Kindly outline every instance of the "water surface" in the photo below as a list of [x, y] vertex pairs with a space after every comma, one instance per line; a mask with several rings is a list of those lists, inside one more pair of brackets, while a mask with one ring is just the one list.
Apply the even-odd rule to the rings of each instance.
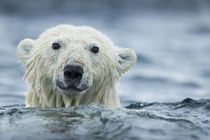
[[8, 140], [12, 139], [21, 140], [25, 140], [30, 139], [34, 140], [43, 139], [51, 140], [76, 139], [82, 140], [89, 139], [112, 139], [116, 140], [137, 139], [188, 139], [192, 140], [203, 139], [210, 139], [210, 123], [209, 119], [210, 115], [210, 100], [193, 100], [188, 98], [181, 102], [171, 103], [140, 103], [132, 104], [124, 108], [116, 109], [97, 104], [82, 105], [74, 107], [64, 108], [49, 108], [45, 109], [35, 108], [26, 108], [21, 105], [9, 106], [2, 107], [0, 110], [0, 116], [1, 120], [0, 125], [0, 133], [1, 139]]

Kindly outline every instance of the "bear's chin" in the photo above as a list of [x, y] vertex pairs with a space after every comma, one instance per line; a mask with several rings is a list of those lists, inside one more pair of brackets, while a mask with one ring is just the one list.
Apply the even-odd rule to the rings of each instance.
[[85, 91], [86, 93], [89, 88], [86, 87], [85, 89], [81, 89], [73, 86], [65, 87], [67, 88], [56, 86], [60, 92], [64, 93], [62, 94], [71, 95], [80, 95], [85, 93]]
[[84, 94], [87, 90], [83, 91], [73, 90], [75, 89], [69, 89], [71, 90], [67, 90], [63, 91], [64, 94], [69, 95], [76, 95], [74, 96], [79, 95], [80, 95]]

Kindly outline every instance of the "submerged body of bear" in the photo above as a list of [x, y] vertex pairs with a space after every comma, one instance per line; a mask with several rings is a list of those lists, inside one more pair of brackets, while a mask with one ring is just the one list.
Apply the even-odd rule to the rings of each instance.
[[70, 25], [59, 25], [52, 28], [41, 34], [39, 38], [35, 40], [29, 39], [25, 39], [20, 42], [18, 46], [18, 55], [21, 61], [26, 68], [26, 71], [24, 76], [31, 86], [27, 94], [26, 101], [26, 105], [29, 107], [65, 107], [96, 102], [113, 107], [121, 107], [120, 101], [115, 89], [115, 84], [124, 72], [126, 72], [136, 61], [136, 57], [135, 53], [132, 49], [124, 48], [119, 48], [113, 45], [113, 43], [104, 35], [98, 31], [90, 27], [82, 26], [78, 27]]

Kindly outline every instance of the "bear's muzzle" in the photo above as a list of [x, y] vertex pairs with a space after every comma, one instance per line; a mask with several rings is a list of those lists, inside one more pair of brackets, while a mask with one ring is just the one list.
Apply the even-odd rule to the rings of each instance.
[[90, 85], [89, 84], [88, 80], [87, 79], [85, 75], [84, 77], [84, 71], [82, 66], [80, 65], [76, 65], [68, 64], [63, 68], [63, 72], [62, 77], [64, 78], [59, 78], [59, 76], [56, 80], [56, 86], [60, 89], [64, 91], [65, 93], [72, 94], [77, 94], [82, 93], [88, 89]]

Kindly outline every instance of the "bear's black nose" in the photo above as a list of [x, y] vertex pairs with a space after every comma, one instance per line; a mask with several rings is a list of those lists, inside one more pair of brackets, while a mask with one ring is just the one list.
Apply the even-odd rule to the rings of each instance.
[[64, 76], [67, 81], [71, 83], [80, 83], [81, 78], [82, 80], [83, 72], [83, 68], [81, 66], [73, 65], [67, 65], [65, 66], [63, 72], [64, 70]]

